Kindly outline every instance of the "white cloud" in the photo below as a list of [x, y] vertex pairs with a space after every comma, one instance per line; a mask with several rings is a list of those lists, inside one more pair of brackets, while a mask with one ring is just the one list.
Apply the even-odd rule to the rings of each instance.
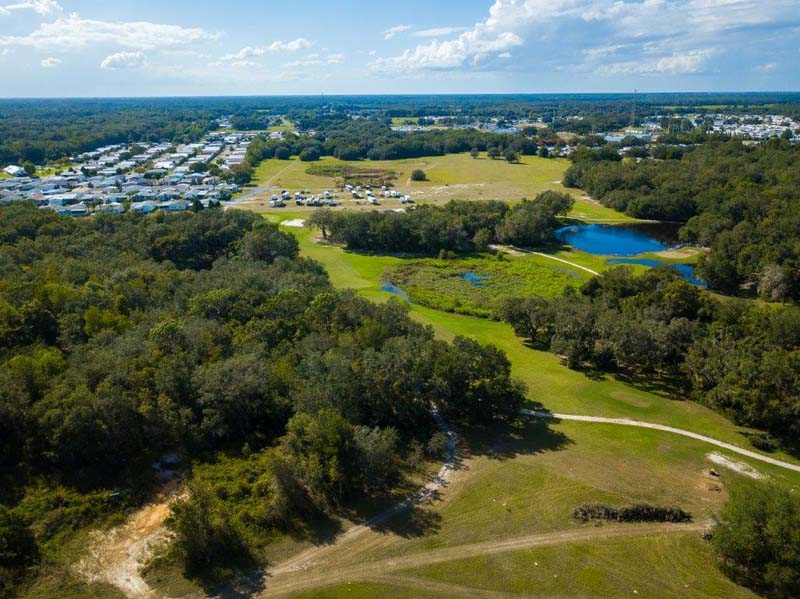
[[234, 61], [230, 63], [232, 67], [252, 69], [253, 68], [257, 68], [261, 66], [260, 64], [254, 61], [246, 60], [237, 60], [239, 61]]
[[185, 45], [201, 41], [217, 39], [220, 35], [197, 28], [192, 28], [148, 22], [114, 22], [85, 19], [74, 13], [66, 17], [62, 17], [51, 23], [43, 23], [36, 29], [26, 36], [0, 36], [0, 46], [25, 46], [43, 50], [59, 49], [64, 50], [79, 49], [93, 45], [106, 44], [144, 50]]
[[487, 36], [473, 30], [462, 34], [454, 40], [440, 42], [436, 40], [424, 45], [419, 45], [413, 50], [405, 50], [402, 55], [395, 57], [378, 59], [371, 64], [373, 69], [387, 71], [409, 71], [427, 69], [454, 69], [470, 64], [476, 64], [491, 54], [501, 54], [516, 46], [522, 45], [523, 41], [519, 36], [511, 32], [504, 32], [491, 36]]
[[58, 66], [62, 63], [62, 60], [54, 57], [49, 57], [40, 61], [41, 67], [46, 68], [54, 68]]
[[642, 59], [634, 61], [612, 63], [599, 67], [599, 72], [605, 75], [628, 74], [694, 74], [702, 71], [708, 61], [716, 52], [712, 49], [699, 49], [654, 59]]
[[314, 53], [297, 60], [286, 63], [283, 66], [288, 69], [324, 65], [342, 64], [345, 58], [344, 54], [338, 53], [323, 55]]
[[282, 52], [294, 52], [312, 47], [314, 43], [303, 38], [298, 38], [288, 42], [276, 41], [267, 46], [251, 47], [245, 47], [235, 53], [223, 55], [220, 60], [227, 61], [240, 61], [252, 57], [264, 56], [269, 53]]
[[62, 11], [62, 8], [58, 2], [54, 0], [28, 0], [4, 5], [0, 5], [0, 15], [5, 16], [9, 15], [13, 12], [18, 11], [31, 10], [37, 14], [43, 16], [48, 16]]
[[778, 64], [774, 62], [765, 63], [757, 66], [755, 68], [756, 71], [764, 73], [768, 73], [774, 71], [778, 68]]
[[415, 31], [411, 35], [414, 37], [430, 38], [431, 37], [442, 37], [465, 31], [467, 27], [441, 27], [437, 28], [433, 28]]
[[398, 34], [406, 32], [412, 29], [412, 26], [408, 25], [399, 25], [386, 29], [383, 33], [385, 40], [389, 40], [397, 36]]
[[135, 52], [123, 51], [108, 56], [100, 63], [100, 68], [106, 70], [116, 70], [140, 68], [147, 65], [146, 56], [141, 52]]
[[[796, 29], [800, 20], [797, 0], [494, 0], [485, 18], [466, 30], [444, 27], [413, 32], [411, 36], [443, 38], [462, 31], [451, 39], [437, 39], [408, 48], [398, 55], [374, 60], [369, 66], [376, 72], [411, 72], [428, 70], [485, 71], [500, 69], [588, 72], [609, 75], [625, 73], [678, 75], [703, 72], [712, 68], [712, 63], [741, 54], [744, 46], [760, 43], [759, 52], [766, 54], [776, 51], [775, 31]], [[515, 48], [516, 61], [499, 62]]]

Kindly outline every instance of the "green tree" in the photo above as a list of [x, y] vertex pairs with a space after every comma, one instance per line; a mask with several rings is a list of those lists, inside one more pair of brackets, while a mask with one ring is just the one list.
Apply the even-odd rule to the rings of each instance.
[[722, 568], [734, 581], [764, 593], [769, 597], [788, 599], [795, 597], [800, 585], [800, 499], [782, 487], [772, 484], [747, 484], [732, 486], [729, 500], [723, 507], [713, 530], [712, 546]]
[[299, 244], [293, 235], [282, 232], [276, 224], [264, 222], [255, 226], [251, 232], [244, 236], [241, 243], [241, 256], [248, 260], [256, 260], [271, 263], [280, 257], [293, 258], [299, 256]]
[[425, 172], [421, 169], [414, 169], [411, 174], [410, 177], [412, 181], [423, 181], [427, 180], [427, 176]]

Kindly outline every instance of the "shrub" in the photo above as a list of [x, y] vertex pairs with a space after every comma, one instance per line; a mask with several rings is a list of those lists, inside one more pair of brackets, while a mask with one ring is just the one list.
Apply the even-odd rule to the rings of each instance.
[[749, 436], [751, 442], [754, 447], [762, 451], [771, 452], [775, 450], [775, 443], [773, 438], [766, 432], [757, 432]]
[[636, 504], [629, 506], [611, 506], [604, 504], [582, 504], [573, 509], [572, 517], [586, 522], [593, 519], [623, 522], [684, 522], [691, 521], [691, 514], [679, 508], [656, 506], [645, 504]]
[[303, 150], [299, 155], [299, 159], [304, 162], [309, 162], [318, 161], [320, 158], [320, 154], [319, 150], [315, 147], [308, 147]]
[[427, 179], [426, 173], [421, 169], [416, 169], [412, 171], [410, 179], [413, 181], [426, 181]]

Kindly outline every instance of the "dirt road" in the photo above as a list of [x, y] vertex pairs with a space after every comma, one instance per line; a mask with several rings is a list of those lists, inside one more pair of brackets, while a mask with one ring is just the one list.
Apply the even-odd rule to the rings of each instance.
[[263, 599], [286, 596], [306, 590], [339, 584], [355, 580], [364, 580], [394, 572], [455, 560], [560, 544], [648, 535], [699, 532], [707, 528], [706, 522], [685, 524], [631, 524], [597, 527], [587, 527], [576, 530], [529, 535], [509, 539], [495, 540], [444, 548], [351, 566], [305, 571], [300, 575], [295, 572], [272, 572], [265, 582], [265, 591], [257, 596]]
[[95, 531], [92, 535], [91, 542], [86, 555], [76, 565], [77, 572], [90, 582], [97, 582], [110, 584], [118, 588], [128, 597], [135, 599], [155, 597], [155, 594], [140, 574], [140, 568], [150, 555], [154, 547], [168, 538], [168, 532], [163, 524], [170, 513], [170, 505], [178, 496], [180, 486], [177, 481], [172, 481], [164, 489], [158, 499], [131, 515], [127, 523], [107, 531]]

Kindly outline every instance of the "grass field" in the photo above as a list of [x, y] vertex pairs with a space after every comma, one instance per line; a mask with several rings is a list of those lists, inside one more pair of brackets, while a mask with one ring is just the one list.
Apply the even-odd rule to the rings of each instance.
[[[579, 199], [583, 195], [577, 190], [568, 190], [561, 185], [561, 179], [570, 162], [565, 159], [547, 159], [525, 156], [520, 164], [510, 164], [503, 160], [492, 160], [482, 156], [475, 160], [467, 154], [450, 154], [444, 156], [388, 161], [343, 161], [330, 157], [324, 157], [316, 163], [302, 162], [295, 158], [287, 161], [272, 159], [263, 161], [255, 170], [254, 181], [255, 185], [291, 190], [309, 189], [312, 193], [336, 189], [337, 177], [311, 175], [306, 172], [311, 165], [334, 166], [349, 165], [358, 167], [393, 171], [397, 177], [394, 183], [396, 189], [410, 195], [418, 202], [439, 204], [454, 199], [493, 199], [517, 201], [524, 197], [531, 198], [543, 191], [550, 190], [567, 191]], [[630, 217], [604, 207], [597, 203], [583, 199], [576, 203], [572, 216], [582, 220], [617, 222], [633, 221]], [[268, 209], [269, 193], [246, 204], [251, 209]], [[416, 182], [410, 180], [411, 171], [419, 168], [425, 171], [428, 181]], [[390, 207], [400, 206], [398, 200], [385, 200], [384, 205]], [[345, 205], [356, 204], [351, 200], [343, 197]]]
[[[565, 367], [555, 355], [527, 347], [518, 339], [509, 325], [477, 317], [450, 313], [412, 304], [410, 308], [413, 318], [432, 327], [441, 338], [452, 339], [456, 334], [471, 337], [482, 343], [493, 343], [505, 351], [511, 361], [514, 374], [528, 385], [531, 399], [542, 403], [546, 408], [559, 412], [614, 417], [627, 417], [679, 427], [752, 449], [750, 442], [742, 430], [720, 415], [697, 403], [669, 396], [653, 381], [637, 381], [635, 385], [620, 378], [607, 374], [578, 372]], [[387, 301], [392, 295], [380, 290], [382, 274], [388, 269], [409, 262], [403, 258], [381, 255], [370, 255], [346, 251], [339, 247], [317, 244], [308, 229], [288, 228], [300, 241], [302, 254], [317, 260], [325, 266], [334, 285], [339, 288], [355, 288], [365, 297], [378, 301]], [[553, 254], [575, 262], [598, 267], [604, 260], [572, 250]], [[267, 216], [274, 221], [303, 216], [297, 213], [283, 212]], [[776, 452], [776, 457], [793, 461], [791, 457]]]
[[[293, 597], [376, 596], [369, 593], [396, 592], [399, 597], [447, 597], [480, 596], [474, 590], [566, 597], [617, 597], [638, 594], [648, 597], [754, 597], [750, 592], [729, 582], [715, 567], [700, 532], [727, 496], [727, 486], [740, 476], [724, 470], [719, 478], [708, 475], [707, 447], [697, 441], [678, 439], [657, 431], [623, 429], [602, 424], [597, 430], [579, 423], [561, 423], [544, 428], [541, 423], [528, 423], [509, 434], [489, 436], [470, 443], [462, 465], [441, 495], [430, 505], [422, 507], [387, 530], [368, 531], [329, 549], [310, 571], [324, 588]], [[571, 517], [571, 509], [584, 501], [624, 505], [639, 502], [682, 507], [694, 515], [691, 531], [670, 525], [624, 524], [582, 524]], [[287, 582], [294, 589], [306, 586], [301, 577]], [[796, 475], [789, 482], [800, 483]]]
[[[483, 156], [475, 160], [467, 154], [450, 154], [445, 156], [391, 161], [342, 161], [327, 156], [314, 163], [301, 162], [296, 158], [286, 161], [272, 159], [263, 161], [255, 170], [253, 181], [256, 186], [273, 188], [245, 202], [242, 207], [260, 212], [279, 213], [282, 209], [270, 209], [269, 198], [275, 190], [287, 189], [292, 192], [306, 189], [313, 193], [336, 189], [339, 180], [335, 177], [308, 174], [307, 170], [312, 166], [345, 166], [392, 171], [396, 176], [395, 189], [411, 195], [416, 203], [441, 204], [453, 199], [475, 200], [490, 199], [517, 201], [524, 197], [532, 198], [542, 191], [553, 190], [570, 193], [577, 200], [569, 216], [579, 221], [615, 223], [636, 222], [634, 218], [605, 207], [576, 190], [564, 188], [560, 181], [570, 161], [563, 159], [547, 159], [525, 156], [520, 164], [510, 164], [503, 160], [491, 160]], [[343, 193], [340, 199], [344, 208], [371, 210], [375, 207], [358, 203]], [[428, 180], [423, 182], [411, 182], [410, 171], [420, 168], [426, 172]], [[397, 199], [381, 200], [381, 209], [401, 207]], [[306, 214], [316, 209], [307, 207], [291, 208]]]
[[419, 125], [419, 117], [392, 117], [391, 122], [392, 126], [415, 125]]
[[[291, 597], [321, 598], [389, 596], [415, 598], [550, 596], [577, 598], [637, 596], [686, 598], [755, 597], [751, 592], [730, 582], [716, 567], [701, 532], [726, 499], [728, 485], [735, 480], [755, 484], [738, 473], [713, 465], [706, 456], [713, 450], [751, 467], [780, 484], [800, 489], [800, 475], [720, 450], [695, 440], [659, 431], [601, 424], [532, 421], [506, 432], [490, 431], [483, 437], [460, 440], [461, 465], [432, 505], [417, 507], [385, 529], [368, 531], [325, 548], [304, 574], [269, 580]], [[442, 340], [461, 335], [498, 346], [510, 358], [513, 374], [527, 383], [531, 404], [566, 413], [630, 418], [678, 427], [753, 449], [743, 430], [700, 404], [673, 397], [658, 381], [632, 381], [606, 374], [569, 370], [554, 355], [526, 347], [507, 324], [472, 316], [450, 313], [411, 303], [411, 317], [431, 327]], [[381, 291], [381, 278], [387, 270], [398, 272], [414, 263], [423, 263], [423, 280], [439, 267], [444, 271], [436, 276], [455, 280], [430, 284], [478, 301], [460, 278], [463, 269], [498, 276], [487, 260], [474, 257], [445, 262], [351, 252], [317, 243], [311, 230], [286, 227], [300, 240], [301, 253], [324, 264], [336, 288], [353, 288], [369, 299], [386, 302], [392, 295]], [[695, 523], [683, 528], [674, 525], [582, 524], [571, 518], [571, 509], [584, 501], [624, 505], [640, 502], [680, 507], [692, 513]], [[541, 256], [527, 254], [508, 258], [512, 271], [538, 273], [545, 292], [561, 284], [542, 276], [538, 269], [561, 268], [583, 272]], [[567, 248], [552, 252], [552, 256], [598, 271], [609, 268], [604, 258]], [[291, 210], [264, 214], [272, 222], [304, 217], [308, 212]], [[575, 205], [601, 221], [604, 208], [583, 199]], [[661, 257], [683, 261], [694, 260], [699, 252]], [[796, 459], [776, 451], [774, 457], [798, 463]], [[707, 474], [712, 465], [721, 473], [719, 478]]]
[[268, 132], [289, 132], [289, 133], [297, 131], [296, 127], [292, 121], [283, 117], [280, 124], [270, 126], [267, 129]]

